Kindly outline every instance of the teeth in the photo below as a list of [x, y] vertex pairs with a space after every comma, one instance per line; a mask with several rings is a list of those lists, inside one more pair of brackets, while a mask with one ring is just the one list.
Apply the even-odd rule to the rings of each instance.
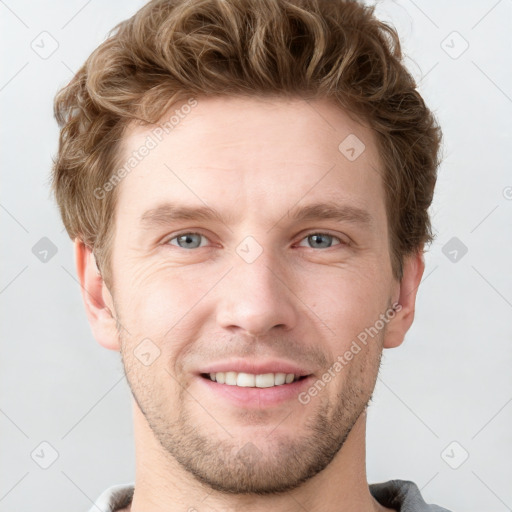
[[254, 387], [255, 385], [255, 375], [246, 373], [238, 373], [236, 380], [236, 385], [240, 387]]
[[235, 372], [226, 372], [225, 375], [225, 384], [230, 385], [236, 385], [237, 383], [237, 373]]
[[[285, 383], [286, 379], [286, 374], [282, 373], [276, 373], [274, 378], [275, 382], [274, 381], [275, 385], [281, 385]], [[289, 374], [292, 375], [294, 374]]]
[[249, 387], [266, 388], [285, 384], [289, 384], [299, 379], [299, 376], [292, 374], [278, 373], [254, 374], [239, 372], [241, 373], [231, 372], [224, 372], [210, 373], [209, 376], [210, 380], [215, 381], [219, 383], [224, 384], [242, 387]]

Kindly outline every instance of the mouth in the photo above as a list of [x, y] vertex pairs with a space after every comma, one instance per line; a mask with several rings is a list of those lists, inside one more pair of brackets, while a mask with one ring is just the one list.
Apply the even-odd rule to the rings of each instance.
[[302, 375], [291, 373], [252, 373], [229, 371], [209, 373], [202, 372], [196, 376], [204, 394], [219, 405], [223, 403], [235, 408], [235, 410], [245, 409], [258, 410], [272, 408], [281, 412], [284, 404], [298, 405], [300, 393], [309, 388], [314, 380], [313, 374]]
[[309, 375], [299, 375], [291, 373], [271, 373], [255, 374], [242, 372], [228, 371], [227, 372], [201, 373], [200, 376], [205, 379], [214, 382], [231, 386], [250, 388], [267, 388], [287, 386], [296, 382], [306, 379]]

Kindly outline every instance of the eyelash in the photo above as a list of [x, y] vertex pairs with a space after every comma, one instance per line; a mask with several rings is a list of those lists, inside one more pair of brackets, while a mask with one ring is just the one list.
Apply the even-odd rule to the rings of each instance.
[[[339, 241], [340, 243], [333, 246], [334, 247], [338, 246], [343, 246], [347, 247], [350, 246], [350, 243], [341, 239], [341, 238], [337, 236], [327, 232], [317, 231], [312, 231], [307, 233], [301, 238], [299, 242], [301, 242], [307, 238], [312, 235], [327, 235]], [[171, 241], [188, 234], [197, 235], [201, 236], [209, 240], [207, 236], [200, 232], [190, 231], [185, 231], [176, 234], [171, 238], [167, 238], [163, 245], [173, 245], [178, 248], [186, 251], [194, 249], [186, 249], [179, 247], [178, 245], [170, 244]], [[327, 247], [329, 248], [324, 248], [324, 250], [330, 249], [333, 247]], [[196, 250], [202, 248], [201, 246], [195, 249]]]

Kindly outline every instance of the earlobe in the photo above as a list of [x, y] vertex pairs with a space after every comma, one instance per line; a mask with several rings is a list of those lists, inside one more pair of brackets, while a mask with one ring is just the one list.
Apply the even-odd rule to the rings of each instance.
[[95, 258], [90, 248], [85, 245], [81, 240], [75, 239], [74, 245], [76, 269], [81, 287], [81, 291], [87, 316], [95, 339], [105, 348], [116, 351], [120, 351], [119, 336], [116, 327], [116, 321], [113, 312], [113, 301], [110, 292], [106, 286], [96, 264]]
[[425, 268], [423, 253], [422, 249], [417, 252], [404, 258], [403, 276], [400, 285], [400, 290], [397, 302], [400, 304], [393, 318], [387, 326], [383, 344], [383, 348], [393, 348], [397, 347], [403, 342], [406, 333], [412, 325], [414, 319], [416, 298], [417, 291]]

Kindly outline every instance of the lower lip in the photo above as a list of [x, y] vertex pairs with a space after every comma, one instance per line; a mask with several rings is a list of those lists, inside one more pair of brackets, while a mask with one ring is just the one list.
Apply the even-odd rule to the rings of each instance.
[[197, 378], [210, 392], [227, 400], [238, 407], [257, 408], [271, 407], [293, 399], [299, 402], [298, 395], [305, 389], [311, 385], [312, 375], [289, 384], [285, 384], [268, 388], [242, 387], [232, 385], [222, 384], [200, 376]]

